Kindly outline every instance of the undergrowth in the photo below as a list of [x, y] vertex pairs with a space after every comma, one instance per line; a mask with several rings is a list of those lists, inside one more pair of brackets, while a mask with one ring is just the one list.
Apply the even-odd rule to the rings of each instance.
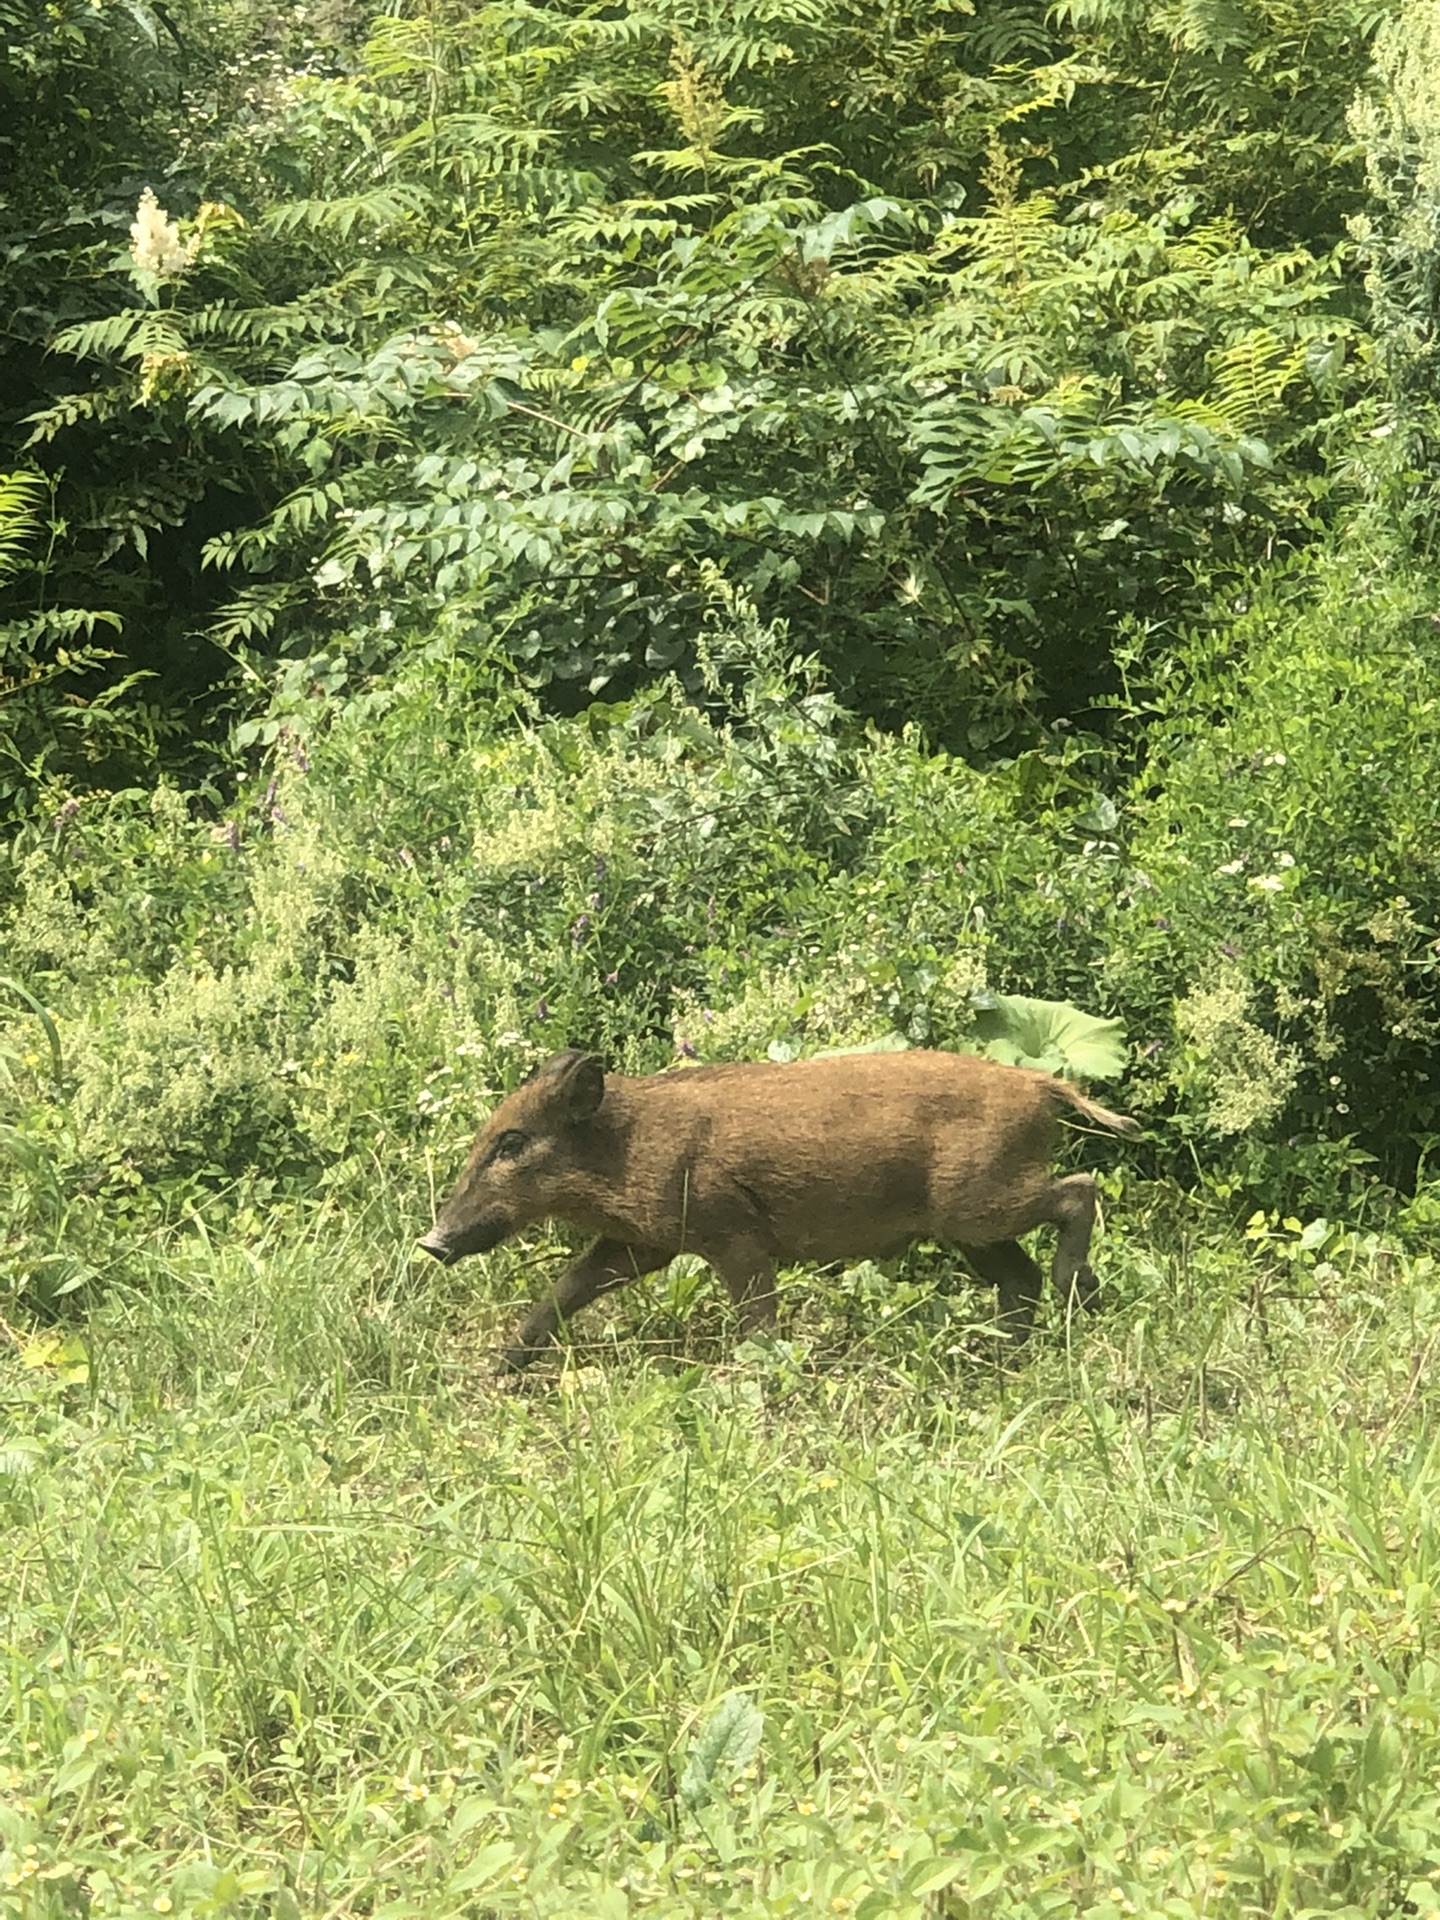
[[487, 1287], [412, 1269], [408, 1219], [381, 1185], [365, 1215], [282, 1211], [220, 1241], [195, 1218], [155, 1233], [83, 1328], [19, 1335], [0, 1370], [6, 1710], [0, 1721], [0, 1909], [31, 1919], [72, 1914], [603, 1915], [1397, 1914], [1440, 1905], [1433, 1353], [1440, 1340], [1440, 1278], [1398, 1238], [1258, 1219], [1234, 1236], [1168, 1194], [1114, 1182], [1103, 1312], [1071, 1327], [1053, 1319], [1018, 1370], [1001, 1369], [987, 1335], [988, 1304], [923, 1256], [883, 1298], [868, 1274], [789, 1277], [780, 1340], [726, 1357], [729, 1326], [719, 1298], [632, 1289], [575, 1349], [516, 1390], [489, 1380], [488, 1353], [545, 1248], [511, 1254]]

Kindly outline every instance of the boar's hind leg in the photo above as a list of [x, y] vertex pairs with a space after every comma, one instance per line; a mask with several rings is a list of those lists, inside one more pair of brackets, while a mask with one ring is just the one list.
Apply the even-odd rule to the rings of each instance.
[[1030, 1332], [1043, 1281], [1042, 1271], [1016, 1241], [1005, 1241], [982, 1246], [965, 1245], [962, 1250], [967, 1261], [981, 1279], [995, 1286], [998, 1294], [998, 1316], [1000, 1326], [1017, 1344], [1024, 1341]]
[[630, 1279], [666, 1266], [673, 1257], [673, 1251], [631, 1245], [617, 1239], [601, 1238], [562, 1273], [550, 1298], [536, 1305], [519, 1328], [514, 1345], [505, 1352], [500, 1364], [502, 1371], [518, 1372], [532, 1363], [556, 1335], [558, 1329], [599, 1296], [625, 1284]]
[[1096, 1185], [1089, 1174], [1077, 1174], [1055, 1181], [1048, 1194], [1045, 1217], [1058, 1227], [1058, 1236], [1052, 1269], [1052, 1280], [1062, 1306], [1067, 1305], [1072, 1297], [1082, 1306], [1088, 1306], [1095, 1290], [1095, 1278], [1087, 1260], [1096, 1214]]
[[[1059, 1229], [1051, 1272], [1053, 1285], [1063, 1307], [1073, 1300], [1082, 1307], [1088, 1307], [1095, 1291], [1095, 1278], [1087, 1260], [1096, 1211], [1096, 1191], [1093, 1177], [1079, 1173], [1053, 1182], [1034, 1216], [1034, 1224], [1051, 1223]], [[1017, 1242], [1012, 1240], [980, 1246], [963, 1243], [962, 1252], [979, 1277], [995, 1285], [999, 1296], [999, 1323], [1018, 1344], [1026, 1338], [1031, 1328], [1043, 1278], [1041, 1270]]]

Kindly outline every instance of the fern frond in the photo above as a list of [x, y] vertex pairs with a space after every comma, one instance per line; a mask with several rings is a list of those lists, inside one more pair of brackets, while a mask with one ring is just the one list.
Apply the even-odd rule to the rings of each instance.
[[33, 429], [23, 445], [24, 449], [51, 442], [63, 431], [84, 421], [106, 421], [132, 402], [133, 390], [128, 383], [122, 386], [114, 386], [66, 396], [49, 407], [25, 416], [25, 424]]
[[364, 193], [330, 198], [297, 199], [272, 209], [264, 218], [264, 230], [277, 237], [305, 233], [349, 241], [357, 230], [376, 232], [401, 226], [433, 208], [433, 195], [425, 188], [413, 182], [375, 187]]
[[111, 609], [64, 608], [47, 610], [33, 615], [26, 621], [19, 623], [18, 629], [32, 645], [38, 643], [71, 642], [79, 638], [92, 639], [98, 627], [105, 627], [117, 633], [124, 627], [121, 617]]
[[266, 526], [276, 538], [286, 533], [305, 534], [314, 526], [329, 519], [334, 511], [344, 504], [344, 491], [337, 482], [296, 489], [282, 500], [269, 516]]
[[41, 506], [48, 492], [42, 476], [17, 470], [0, 475], [0, 582], [12, 575], [20, 564], [20, 556], [26, 543], [41, 528]]
[[54, 350], [80, 358], [91, 358], [123, 354], [147, 319], [145, 309], [130, 309], [60, 330], [51, 342]]
[[1232, 433], [1240, 435], [1260, 427], [1273, 418], [1291, 381], [1304, 372], [1305, 345], [1281, 340], [1270, 328], [1256, 327], [1210, 356], [1214, 383], [1205, 396], [1206, 402], [1225, 422]]
[[420, 121], [387, 146], [386, 157], [389, 164], [439, 156], [441, 169], [450, 173], [468, 173], [472, 176], [499, 175], [532, 164], [540, 153], [555, 141], [556, 135], [545, 127], [515, 127], [486, 112], [455, 112]]
[[300, 588], [293, 582], [267, 582], [242, 589], [221, 609], [210, 625], [210, 635], [223, 648], [267, 638], [283, 612], [300, 598]]
[[309, 308], [305, 306], [244, 308], [213, 304], [196, 310], [187, 316], [187, 329], [193, 339], [216, 339], [224, 344], [265, 346], [285, 343], [334, 326], [333, 304], [327, 302], [323, 308]]
[[1216, 57], [1249, 48], [1258, 37], [1258, 21], [1236, 0], [1181, 0], [1181, 4], [1173, 10], [1171, 29], [1180, 44], [1193, 51]]

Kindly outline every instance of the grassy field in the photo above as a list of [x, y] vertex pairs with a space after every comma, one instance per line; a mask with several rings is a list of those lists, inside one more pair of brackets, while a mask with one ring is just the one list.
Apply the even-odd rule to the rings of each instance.
[[1386, 1915], [1440, 1910], [1440, 1701], [1435, 1354], [1440, 1342], [1440, 1281], [1415, 1218], [1392, 1235], [1257, 1220], [1240, 1233], [1138, 1190], [1111, 1200], [1105, 1312], [1081, 1325], [1049, 1325], [1014, 1372], [994, 1359], [980, 1295], [944, 1291], [945, 1261], [920, 1255], [901, 1278], [790, 1276], [780, 1343], [728, 1353], [725, 1312], [709, 1282], [684, 1271], [596, 1316], [587, 1343], [514, 1389], [490, 1381], [486, 1352], [546, 1249], [442, 1273], [411, 1258], [414, 1221], [382, 1190], [364, 1217], [252, 1215], [222, 1244], [195, 1218], [136, 1248], [81, 1337], [12, 1332], [0, 1361], [5, 1703], [0, 1718], [0, 1911], [11, 1914], [502, 1915]]

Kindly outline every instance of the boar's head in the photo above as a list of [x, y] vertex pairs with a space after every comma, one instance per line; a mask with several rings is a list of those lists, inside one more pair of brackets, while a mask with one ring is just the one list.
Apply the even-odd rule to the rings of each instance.
[[570, 1049], [549, 1058], [499, 1105], [477, 1135], [463, 1173], [419, 1247], [448, 1266], [468, 1254], [487, 1252], [522, 1227], [553, 1215], [575, 1170], [575, 1131], [594, 1115], [604, 1095], [604, 1069], [598, 1057]]

